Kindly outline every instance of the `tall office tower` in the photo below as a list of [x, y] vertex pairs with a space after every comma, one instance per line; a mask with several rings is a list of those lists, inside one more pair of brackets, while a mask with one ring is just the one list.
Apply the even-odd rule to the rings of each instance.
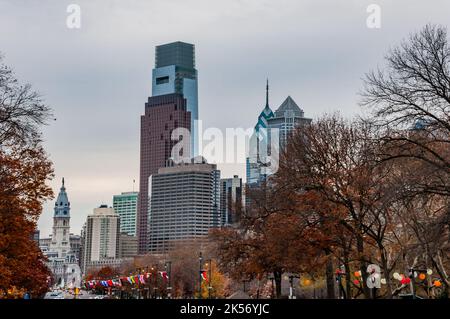
[[220, 194], [220, 199], [221, 221], [222, 226], [227, 226], [236, 222], [237, 220], [237, 216], [236, 214], [242, 207], [243, 190], [242, 179], [236, 175], [232, 178], [221, 179], [220, 182], [221, 191]]
[[54, 206], [53, 229], [52, 238], [49, 250], [56, 256], [54, 257], [65, 258], [70, 251], [70, 202], [69, 202], [64, 183], [64, 179], [63, 177], [61, 188]]
[[105, 266], [110, 260], [114, 260], [119, 257], [120, 223], [119, 215], [115, 213], [114, 209], [105, 205], [101, 205], [99, 208], [95, 208], [93, 214], [87, 215], [86, 227], [84, 236], [83, 255], [83, 272], [86, 273], [87, 265], [91, 263], [98, 263], [105, 262]]
[[[172, 148], [180, 140], [171, 140], [172, 131], [177, 128], [182, 128], [189, 129], [191, 126], [191, 114], [187, 110], [186, 99], [179, 93], [150, 97], [145, 106], [145, 113], [141, 118], [140, 170], [140, 185], [138, 199], [137, 232], [139, 247], [139, 254], [147, 253], [148, 247], [148, 225], [149, 203], [149, 180], [150, 176], [157, 173], [159, 168], [166, 166], [171, 156]], [[191, 152], [186, 150], [188, 154]]]
[[138, 244], [137, 237], [129, 235], [125, 233], [121, 233], [120, 235], [119, 248], [119, 257], [122, 258], [128, 258], [135, 257], [138, 253]]
[[249, 156], [246, 160], [246, 183], [249, 185], [254, 185], [259, 184], [259, 182], [265, 179], [265, 175], [261, 173], [261, 162], [264, 162], [264, 158], [262, 158], [261, 149], [265, 147], [267, 151], [268, 141], [268, 136], [267, 132], [268, 124], [268, 120], [275, 116], [274, 115], [269, 105], [269, 84], [267, 79], [266, 90], [266, 103], [264, 108], [258, 117], [258, 121], [254, 128], [254, 132], [251, 138], [251, 142], [249, 152]]
[[119, 195], [113, 195], [113, 206], [114, 210], [120, 217], [120, 232], [125, 233], [132, 236], [136, 236], [136, 220], [137, 212], [138, 192], [123, 192]]
[[152, 76], [152, 95], [156, 96], [173, 93], [182, 94], [187, 101], [187, 111], [191, 113], [190, 132], [191, 130], [191, 157], [198, 156], [198, 130], [196, 123], [198, 119], [198, 88], [197, 71], [195, 68], [195, 49], [194, 45], [182, 42], [175, 42], [162, 45], [156, 47], [155, 61], [155, 65]]
[[203, 159], [201, 164], [194, 162], [161, 168], [151, 178], [151, 210], [149, 222], [150, 229], [149, 252], [160, 253], [168, 251], [175, 242], [196, 238], [201, 238], [206, 236], [211, 228], [220, 226], [220, 173], [215, 164], [208, 164]]
[[308, 125], [311, 123], [312, 119], [304, 117], [304, 112], [295, 102], [289, 95], [278, 109], [274, 112], [274, 116], [268, 119], [268, 125], [270, 129], [279, 129], [279, 140], [280, 150], [284, 148], [288, 140], [289, 136], [295, 128], [306, 125]]
[[[246, 160], [246, 170], [247, 184], [250, 188], [266, 180], [268, 174], [267, 170], [263, 170], [264, 165], [268, 162], [265, 158], [266, 155], [270, 155], [271, 144], [278, 143], [279, 152], [284, 148], [288, 140], [290, 133], [296, 128], [303, 125], [307, 125], [311, 123], [312, 119], [304, 117], [304, 112], [289, 95], [278, 109], [274, 112], [270, 109], [268, 101], [268, 83], [266, 90], [266, 106], [260, 114], [252, 136], [250, 145], [249, 156]], [[278, 141], [272, 141], [273, 130], [278, 130]]]

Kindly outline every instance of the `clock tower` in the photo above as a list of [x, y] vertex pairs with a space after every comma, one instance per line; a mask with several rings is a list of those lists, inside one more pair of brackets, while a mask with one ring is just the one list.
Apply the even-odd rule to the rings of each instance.
[[58, 258], [65, 258], [67, 254], [69, 254], [71, 249], [70, 244], [70, 202], [69, 202], [64, 183], [64, 179], [63, 177], [61, 188], [54, 206], [53, 229], [52, 237], [51, 241], [50, 250], [58, 254]]

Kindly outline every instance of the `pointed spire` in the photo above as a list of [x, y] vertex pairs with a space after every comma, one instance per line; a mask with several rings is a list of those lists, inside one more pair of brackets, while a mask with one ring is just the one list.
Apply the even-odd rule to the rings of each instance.
[[54, 217], [60, 217], [58, 216], [66, 217], [70, 217], [70, 204], [65, 187], [65, 180], [66, 179], [62, 178], [62, 185], [59, 193], [55, 203], [55, 210]]
[[270, 106], [269, 105], [269, 81], [267, 77], [266, 90], [266, 107]]

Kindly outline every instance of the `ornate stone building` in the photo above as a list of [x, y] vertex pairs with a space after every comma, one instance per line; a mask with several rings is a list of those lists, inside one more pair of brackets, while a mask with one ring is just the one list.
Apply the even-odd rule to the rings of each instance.
[[53, 228], [52, 233], [50, 238], [44, 238], [40, 240], [40, 246], [42, 251], [48, 258], [47, 264], [53, 275], [54, 283], [59, 286], [71, 288], [80, 287], [81, 281], [81, 273], [79, 265], [79, 255], [80, 237], [70, 233], [70, 203], [66, 191], [63, 177], [61, 188], [54, 206]]

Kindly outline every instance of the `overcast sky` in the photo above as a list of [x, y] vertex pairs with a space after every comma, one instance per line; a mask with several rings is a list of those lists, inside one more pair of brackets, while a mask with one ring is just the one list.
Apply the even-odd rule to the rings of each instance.
[[[134, 178], [138, 189], [139, 165], [139, 127], [145, 101], [151, 93], [151, 71], [154, 66], [154, 46], [175, 41], [191, 42], [196, 45], [196, 62], [199, 75], [199, 116], [205, 128], [252, 127], [265, 102], [265, 80], [270, 78], [270, 106], [275, 110], [289, 94], [305, 112], [305, 116], [314, 118], [325, 112], [338, 110], [348, 117], [362, 112], [358, 106], [358, 92], [364, 72], [383, 64], [383, 57], [389, 48], [428, 23], [449, 24], [450, 0], [399, 0], [383, 1], [369, 0], [138, 0], [42, 0], [36, 1], [14, 0], [0, 0], [0, 50], [5, 57], [5, 62], [13, 68], [20, 80], [31, 83], [53, 109], [56, 119], [44, 130], [45, 146], [54, 164], [56, 177], [51, 184], [57, 196], [61, 180], [64, 176], [71, 206], [71, 231], [78, 234], [87, 215], [102, 202], [112, 206], [112, 195], [132, 190]], [[81, 6], [81, 29], [70, 29], [66, 27], [67, 7], [71, 2]], [[379, 4], [381, 11], [381, 29], [369, 29], [366, 24], [368, 4]], [[53, 201], [46, 204], [39, 223], [42, 237], [51, 232]], [[219, 165], [223, 176], [245, 175], [245, 165]]]

